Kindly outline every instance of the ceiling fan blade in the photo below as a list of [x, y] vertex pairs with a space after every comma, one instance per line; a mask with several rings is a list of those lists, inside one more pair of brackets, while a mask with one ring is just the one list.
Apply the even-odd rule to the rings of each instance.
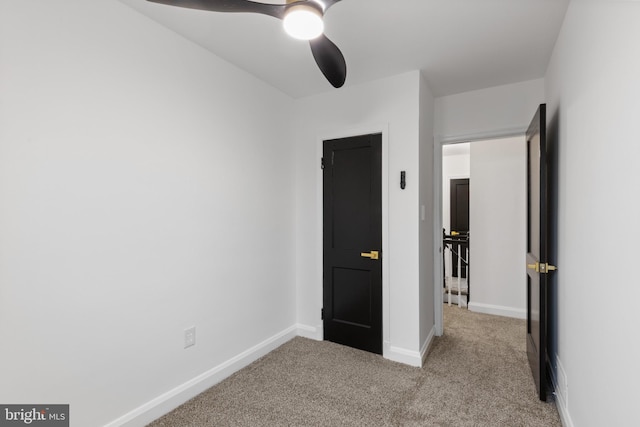
[[313, 56], [321, 71], [330, 83], [336, 88], [342, 87], [346, 79], [346, 62], [343, 55], [337, 46], [323, 34], [317, 38], [310, 40], [310, 44]]
[[[215, 12], [248, 13], [257, 13], [272, 16], [283, 20], [287, 9], [297, 4], [314, 3], [322, 7], [322, 13], [341, 0], [299, 0], [292, 3], [280, 4], [261, 3], [247, 0], [146, 0], [152, 2], [167, 5]], [[336, 89], [342, 87], [346, 79], [346, 62], [343, 55], [337, 46], [323, 34], [309, 42], [314, 59], [323, 74]]]
[[319, 4], [323, 7], [323, 12], [324, 12], [336, 3], [337, 3], [342, 0], [312, 0], [310, 1], [314, 1]]
[[151, 2], [168, 5], [194, 9], [218, 12], [233, 12], [240, 13], [244, 12], [251, 13], [258, 13], [271, 16], [282, 19], [287, 6], [283, 4], [268, 4], [244, 0], [146, 0]]

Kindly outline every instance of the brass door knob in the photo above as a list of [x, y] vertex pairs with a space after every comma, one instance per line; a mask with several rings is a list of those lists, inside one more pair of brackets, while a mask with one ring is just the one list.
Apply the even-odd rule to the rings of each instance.
[[370, 252], [363, 252], [360, 254], [362, 258], [363, 257], [370, 258], [370, 259], [375, 260], [379, 259], [379, 252], [377, 251], [372, 251]]

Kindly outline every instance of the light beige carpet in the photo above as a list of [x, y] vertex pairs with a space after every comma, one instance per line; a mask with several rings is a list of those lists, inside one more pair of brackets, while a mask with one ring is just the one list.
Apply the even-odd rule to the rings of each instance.
[[302, 338], [294, 339], [151, 424], [152, 427], [256, 426], [533, 426], [549, 427], [561, 426], [555, 405], [538, 401], [526, 356], [524, 321], [474, 313], [455, 307], [445, 307], [445, 335], [436, 339], [424, 367], [419, 369], [392, 362], [375, 355], [328, 342], [318, 342]]

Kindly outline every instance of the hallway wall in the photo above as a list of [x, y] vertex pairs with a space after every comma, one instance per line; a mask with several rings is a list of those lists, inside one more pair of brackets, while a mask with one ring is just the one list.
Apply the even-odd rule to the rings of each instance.
[[470, 278], [471, 295], [469, 309], [473, 311], [519, 318], [526, 318], [526, 198], [526, 149], [524, 136], [490, 140], [475, 141], [470, 144], [471, 177], [470, 182], [470, 265], [471, 269]]
[[559, 173], [551, 178], [555, 191], [551, 200], [558, 219], [553, 225], [558, 240], [552, 244], [552, 262], [559, 266], [551, 288], [553, 300], [551, 315], [558, 328], [552, 331], [550, 355], [558, 394], [558, 405], [566, 426], [593, 427], [608, 425], [624, 427], [637, 425], [637, 389], [640, 376], [640, 342], [636, 339], [640, 316], [636, 304], [640, 297], [637, 275], [640, 229], [633, 224], [640, 216], [640, 198], [636, 187], [640, 180], [640, 145], [637, 140], [640, 133], [640, 57], [637, 53], [640, 36], [640, 3], [631, 1], [573, 1], [570, 5], [546, 75], [547, 119], [551, 158]]
[[537, 79], [528, 81], [489, 88], [437, 98], [435, 106], [435, 136], [441, 141], [449, 142], [452, 140], [457, 142], [481, 139], [495, 138], [524, 133], [538, 105], [544, 102], [544, 79]]

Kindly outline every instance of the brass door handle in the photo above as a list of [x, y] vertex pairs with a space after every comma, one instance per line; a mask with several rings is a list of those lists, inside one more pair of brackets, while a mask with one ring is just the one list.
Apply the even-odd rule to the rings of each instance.
[[370, 258], [370, 259], [375, 260], [379, 259], [379, 252], [377, 251], [372, 251], [370, 252], [363, 252], [360, 254], [362, 258], [363, 257]]
[[553, 265], [549, 265], [548, 263], [540, 263], [536, 262], [535, 264], [527, 264], [527, 268], [530, 269], [534, 270], [539, 273], [547, 273], [550, 271], [556, 271], [557, 267]]
[[557, 267], [553, 265], [551, 265], [547, 263], [541, 263], [539, 267], [539, 272], [544, 273], [548, 273], [549, 271], [553, 271], [557, 270]]
[[527, 269], [536, 270], [534, 271], [539, 272], [539, 263], [537, 262], [533, 264], [527, 264]]

